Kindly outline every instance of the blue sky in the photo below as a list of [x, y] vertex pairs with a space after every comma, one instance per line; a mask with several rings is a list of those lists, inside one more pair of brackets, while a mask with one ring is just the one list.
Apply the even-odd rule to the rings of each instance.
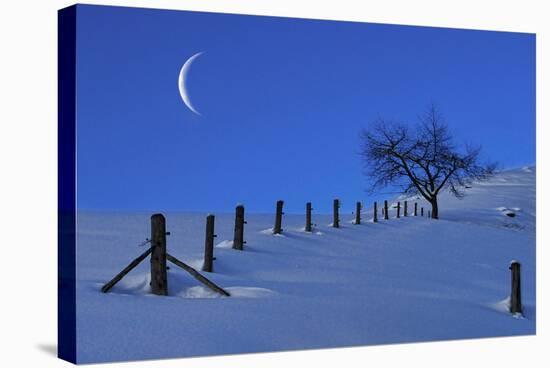
[[[236, 203], [244, 203], [250, 212], [273, 212], [276, 200], [284, 199], [286, 212], [302, 212], [306, 201], [312, 201], [317, 212], [330, 212], [333, 198], [339, 197], [346, 212], [359, 200], [369, 203], [384, 196], [368, 197], [364, 190], [369, 180], [363, 176], [359, 154], [359, 131], [380, 116], [413, 123], [430, 102], [438, 104], [458, 142], [482, 144], [484, 157], [499, 162], [504, 168], [535, 164], [535, 35], [528, 34], [389, 25], [96, 6], [79, 6], [77, 13], [77, 164], [79, 209], [96, 210], [201, 211], [232, 212]], [[204, 52], [194, 63], [188, 76], [188, 90], [194, 106], [203, 115], [197, 116], [183, 104], [176, 84], [181, 66], [189, 57], [200, 51]]]

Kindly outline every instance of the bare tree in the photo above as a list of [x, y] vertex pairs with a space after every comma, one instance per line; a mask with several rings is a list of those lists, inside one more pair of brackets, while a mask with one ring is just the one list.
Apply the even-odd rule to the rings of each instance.
[[458, 198], [462, 198], [464, 194], [464, 188], [474, 180], [480, 180], [485, 179], [492, 174], [496, 166], [495, 164], [480, 165], [479, 160], [480, 147], [465, 146], [461, 149], [454, 145], [447, 125], [436, 107], [432, 105], [420, 119], [419, 123], [412, 128], [405, 124], [379, 119], [370, 127], [361, 132], [361, 155], [364, 161], [365, 173], [371, 180], [370, 192], [375, 192], [379, 189], [389, 186], [397, 186], [405, 194], [420, 195], [432, 205], [431, 218], [439, 219], [438, 196], [443, 190], [448, 190]]

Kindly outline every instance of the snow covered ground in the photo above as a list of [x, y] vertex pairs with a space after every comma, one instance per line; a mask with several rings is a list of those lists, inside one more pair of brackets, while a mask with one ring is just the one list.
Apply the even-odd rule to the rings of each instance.
[[[128, 275], [107, 294], [100, 293], [101, 286], [146, 249], [136, 246], [149, 236], [150, 213], [78, 213], [77, 351], [79, 363], [273, 351], [535, 334], [535, 167], [504, 171], [489, 181], [473, 185], [465, 199], [458, 200], [445, 193], [440, 204], [441, 220], [410, 217], [388, 220], [373, 224], [371, 210], [366, 207], [363, 225], [352, 225], [352, 215], [342, 214], [341, 229], [330, 228], [331, 216], [314, 214], [315, 231], [311, 234], [303, 231], [305, 215], [284, 215], [282, 236], [273, 236], [270, 231], [274, 221], [274, 214], [246, 214], [245, 251], [231, 250], [234, 214], [216, 214], [216, 240], [214, 273], [205, 275], [231, 293], [232, 297], [220, 297], [201, 285], [187, 273], [171, 264], [168, 273], [169, 297], [149, 295], [149, 261], [145, 261]], [[205, 214], [165, 213], [167, 220], [168, 252], [200, 270], [204, 244]], [[511, 260], [521, 261], [524, 318], [513, 318], [506, 310], [506, 300], [510, 291], [510, 272], [508, 267]]]

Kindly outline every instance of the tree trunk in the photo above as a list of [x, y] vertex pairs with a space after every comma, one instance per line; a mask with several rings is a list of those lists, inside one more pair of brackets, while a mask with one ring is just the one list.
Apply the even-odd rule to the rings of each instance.
[[439, 218], [438, 213], [438, 206], [437, 197], [434, 197], [431, 202], [430, 201], [432, 207], [431, 214], [431, 218], [433, 219], [437, 219]]

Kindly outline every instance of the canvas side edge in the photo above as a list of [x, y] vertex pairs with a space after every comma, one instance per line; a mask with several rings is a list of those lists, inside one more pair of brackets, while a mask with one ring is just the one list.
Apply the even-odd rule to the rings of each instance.
[[76, 4], [58, 11], [58, 317], [58, 358], [77, 364], [76, 350]]

